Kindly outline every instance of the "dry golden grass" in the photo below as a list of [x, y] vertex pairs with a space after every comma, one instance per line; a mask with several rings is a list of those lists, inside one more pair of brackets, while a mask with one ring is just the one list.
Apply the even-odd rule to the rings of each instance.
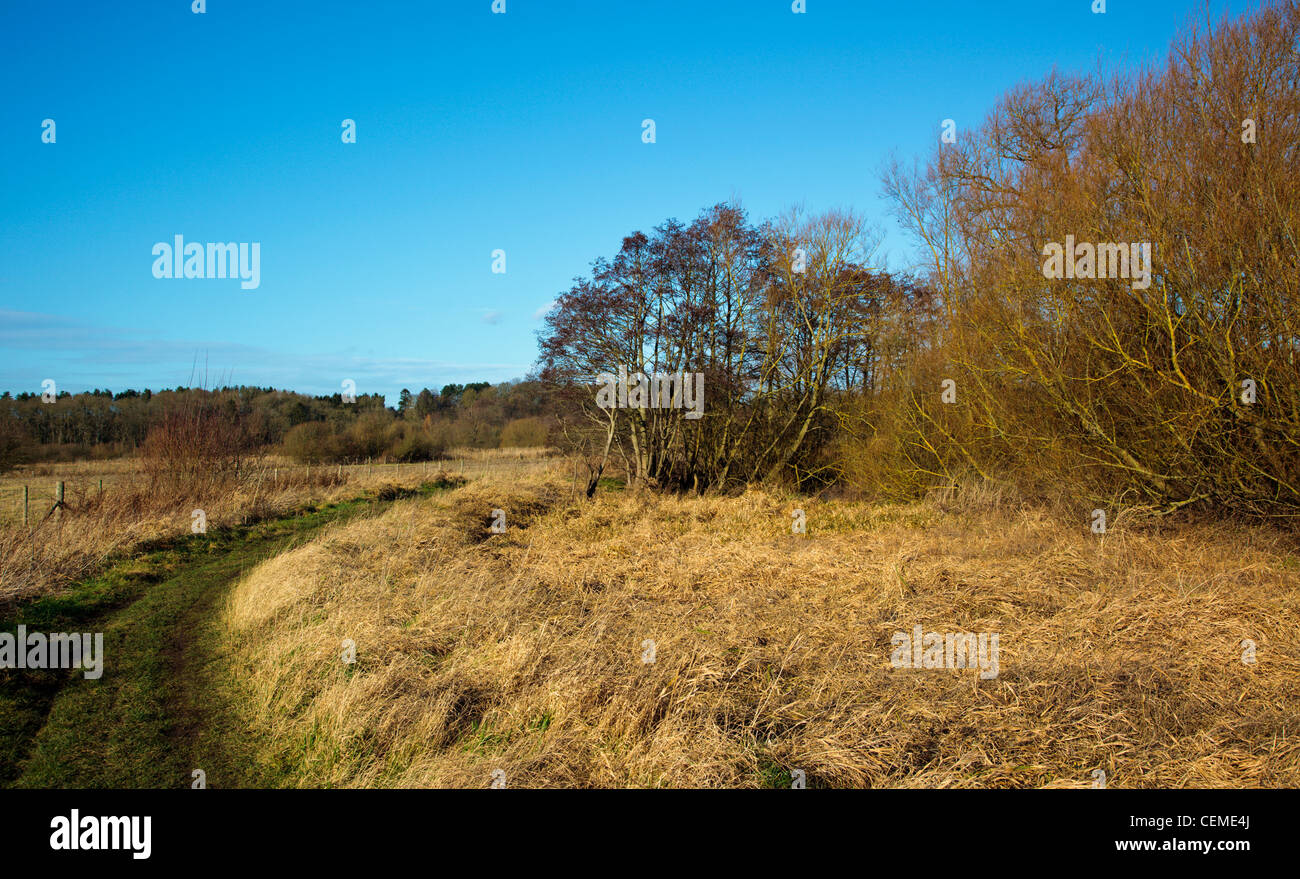
[[[150, 541], [190, 533], [193, 509], [203, 509], [210, 529], [288, 514], [314, 504], [332, 503], [373, 493], [386, 486], [408, 489], [443, 475], [473, 475], [499, 472], [522, 474], [545, 466], [546, 450], [521, 449], [495, 453], [473, 450], [454, 450], [446, 462], [306, 467], [272, 455], [256, 461], [240, 473], [175, 484], [152, 473], [146, 463], [135, 459], [39, 465], [14, 471], [0, 479], [0, 606], [57, 590], [102, 568], [111, 557], [130, 551]], [[66, 482], [65, 509], [49, 517], [56, 481]], [[29, 485], [30, 515], [28, 527], [22, 525], [22, 486]]]
[[[235, 588], [225, 612], [235, 672], [247, 692], [248, 724], [266, 735], [288, 785], [486, 787], [500, 768], [511, 786], [757, 786], [790, 782], [782, 773], [803, 769], [810, 785], [867, 787], [1089, 787], [1098, 768], [1113, 787], [1300, 786], [1300, 648], [1300, 576], [1294, 545], [1275, 531], [1204, 524], [1121, 523], [1102, 539], [1086, 523], [1008, 504], [993, 495], [906, 506], [787, 499], [755, 489], [732, 499], [601, 492], [593, 503], [574, 498], [568, 474], [557, 469], [533, 479], [486, 477], [443, 495], [400, 502], [383, 515], [336, 526], [309, 544], [264, 563]], [[897, 670], [890, 665], [890, 636], [920, 623], [926, 631], [1000, 633], [1000, 676], [980, 681], [977, 671]], [[807, 511], [807, 536], [789, 533], [793, 507]], [[507, 511], [507, 532], [488, 533], [493, 508]], [[1257, 663], [1242, 663], [1242, 639], [1258, 644]], [[344, 638], [358, 645], [355, 665], [341, 661]], [[656, 662], [642, 663], [645, 640], [655, 641]]]

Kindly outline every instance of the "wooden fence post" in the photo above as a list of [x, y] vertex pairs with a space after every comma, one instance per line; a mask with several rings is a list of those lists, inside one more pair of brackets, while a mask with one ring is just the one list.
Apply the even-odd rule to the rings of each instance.
[[23, 522], [24, 526], [27, 526], [29, 521], [29, 488], [25, 483], [23, 486]]

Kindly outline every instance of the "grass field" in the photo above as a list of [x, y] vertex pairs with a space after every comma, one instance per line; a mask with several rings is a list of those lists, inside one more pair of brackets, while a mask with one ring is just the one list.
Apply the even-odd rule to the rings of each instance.
[[[1300, 749], [1294, 707], [1300, 697], [1300, 568], [1294, 546], [1276, 532], [1206, 524], [1135, 521], [1100, 538], [1080, 523], [979, 493], [906, 506], [799, 499], [752, 490], [739, 497], [693, 498], [605, 491], [592, 504], [573, 501], [560, 471], [530, 481], [483, 478], [443, 495], [397, 503], [383, 515], [343, 525], [263, 564], [237, 585], [225, 612], [250, 724], [291, 767], [285, 777], [300, 785], [488, 786], [495, 776], [517, 786], [788, 786], [799, 771], [813, 787], [1092, 787], [1102, 769], [1111, 787], [1294, 786], [1300, 783]], [[1000, 672], [983, 680], [977, 670], [897, 669], [891, 663], [891, 637], [918, 625], [926, 631], [1000, 634]], [[791, 511], [804, 510], [807, 534], [791, 534]], [[506, 510], [505, 533], [490, 532], [492, 509]], [[344, 639], [357, 643], [355, 665], [339, 658]], [[1246, 639], [1256, 644], [1254, 663], [1242, 662]]]
[[[353, 473], [308, 505], [294, 487], [275, 503], [299, 506], [255, 521], [216, 523], [200, 536], [179, 528], [120, 548], [98, 573], [11, 604], [5, 628], [105, 632], [105, 674], [91, 681], [71, 672], [7, 672], [0, 687], [0, 783], [19, 786], [183, 787], [200, 768], [211, 786], [789, 787], [797, 777], [812, 787], [1092, 787], [1102, 770], [1110, 787], [1300, 786], [1295, 706], [1300, 698], [1300, 556], [1293, 536], [1258, 526], [1120, 516], [1105, 536], [1052, 510], [1010, 503], [985, 487], [911, 504], [808, 498], [753, 489], [737, 496], [694, 497], [630, 491], [608, 478], [592, 502], [581, 497], [570, 461], [496, 453], [426, 476], [420, 464], [376, 475]], [[998, 668], [896, 668], [893, 638], [920, 626], [924, 632], [997, 634]], [[794, 511], [802, 511], [807, 533], [792, 532]]]

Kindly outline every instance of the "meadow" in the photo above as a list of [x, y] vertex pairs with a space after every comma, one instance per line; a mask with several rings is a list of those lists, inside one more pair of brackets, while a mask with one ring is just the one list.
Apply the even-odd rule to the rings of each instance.
[[[213, 506], [207, 534], [191, 534], [183, 503], [114, 537], [125, 506], [73, 507], [53, 526], [51, 555], [72, 581], [7, 590], [12, 617], [52, 630], [106, 630], [109, 661], [102, 685], [73, 675], [54, 683], [11, 673], [1, 693], [7, 783], [23, 786], [182, 786], [197, 765], [212, 787], [791, 787], [1097, 787], [1290, 787], [1300, 785], [1294, 706], [1300, 698], [1300, 551], [1292, 534], [1268, 525], [1122, 515], [1100, 536], [1070, 510], [1018, 502], [994, 484], [970, 484], [907, 503], [884, 503], [842, 492], [818, 497], [764, 488], [706, 496], [640, 490], [616, 473], [588, 500], [578, 460], [542, 452], [479, 451], [439, 464], [348, 468], [327, 485], [294, 469], [240, 501], [262, 500], [256, 517], [232, 499]], [[894, 639], [919, 627], [928, 632], [997, 633], [997, 669], [899, 667]], [[49, 474], [130, 482], [129, 466], [79, 467]], [[103, 745], [89, 746], [79, 732], [89, 722], [101, 730]], [[90, 574], [76, 580], [75, 554]]]
[[[1023, 506], [980, 486], [909, 504], [797, 497], [754, 488], [729, 497], [687, 497], [621, 490], [575, 499], [563, 465], [521, 479], [488, 473], [446, 493], [397, 502], [381, 515], [331, 527], [307, 544], [269, 560], [237, 584], [222, 610], [245, 719], [274, 753], [286, 785], [487, 787], [494, 782], [533, 787], [789, 787], [798, 772], [810, 787], [1095, 787], [1101, 770], [1111, 787], [1297, 786], [1300, 775], [1294, 708], [1300, 695], [1300, 559], [1294, 543], [1275, 530], [1135, 520], [1119, 523], [1102, 538], [1053, 510]], [[920, 624], [927, 631], [1000, 632], [1000, 670], [991, 681], [974, 669], [898, 669], [891, 661], [891, 638]], [[505, 532], [492, 533], [491, 510], [506, 511]], [[806, 533], [792, 534], [791, 510], [804, 512]], [[341, 659], [345, 640], [355, 643], [355, 663]], [[1252, 663], [1242, 662], [1247, 638], [1257, 646]]]

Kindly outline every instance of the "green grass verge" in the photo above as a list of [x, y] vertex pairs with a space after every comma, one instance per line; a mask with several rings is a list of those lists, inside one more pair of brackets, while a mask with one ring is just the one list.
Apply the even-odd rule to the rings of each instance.
[[423, 485], [419, 491], [386, 491], [378, 498], [361, 498], [255, 524], [184, 537], [153, 545], [61, 594], [37, 599], [15, 610], [0, 630], [13, 632], [20, 621], [32, 632], [104, 632], [103, 677], [86, 680], [81, 670], [0, 670], [0, 786], [47, 788], [176, 788], [190, 786], [194, 769], [203, 769], [210, 787], [274, 786], [286, 781], [235, 716], [236, 696], [217, 619], [218, 604], [239, 577], [258, 563], [308, 539], [325, 525], [388, 506], [393, 500], [455, 487], [458, 483], [440, 481]]

